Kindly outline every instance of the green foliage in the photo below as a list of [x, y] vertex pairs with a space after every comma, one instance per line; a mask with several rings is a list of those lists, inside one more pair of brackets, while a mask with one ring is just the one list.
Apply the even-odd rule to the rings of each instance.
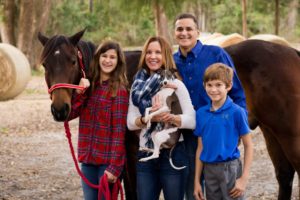
[[220, 3], [216, 4], [213, 8], [213, 12], [210, 14], [214, 17], [212, 17], [212, 22], [211, 27], [213, 31], [211, 32], [219, 32], [225, 34], [229, 34], [234, 32], [241, 33], [242, 31], [242, 13], [240, 4], [239, 4], [235, 1], [229, 0], [225, 0], [225, 2], [221, 4]]
[[[98, 44], [105, 39], [112, 39], [120, 42], [124, 46], [141, 46], [149, 36], [155, 35], [155, 22], [153, 8], [153, 4], [155, 0], [93, 0], [93, 12], [89, 12], [89, 1], [75, 0], [71, 1], [65, 0], [60, 0], [53, 7], [47, 28], [47, 34], [51, 35], [60, 33], [70, 35], [84, 28], [88, 28], [84, 37]], [[201, 6], [202, 12], [206, 12], [206, 29], [211, 32], [220, 32], [224, 34], [229, 34], [235, 32], [242, 33], [242, 13], [241, 0], [175, 0], [171, 1], [167, 0], [157, 0], [165, 9], [169, 22], [169, 27], [171, 34], [175, 16], [182, 12], [196, 12]], [[247, 5], [248, 35], [263, 33], [274, 33], [275, 1], [248, 0]], [[280, 10], [281, 24], [283, 24], [288, 12], [288, 5], [291, 0], [280, 0]], [[298, 20], [297, 28], [294, 32], [296, 37], [300, 37], [300, 20]], [[199, 9], [197, 15], [202, 15]], [[300, 14], [298, 14], [298, 19], [300, 18]]]
[[72, 2], [74, 1], [63, 0], [60, 4], [56, 5], [51, 13], [51, 18], [47, 33], [50, 35], [61, 33], [66, 35], [70, 35], [84, 28], [87, 28], [84, 38], [87, 38], [97, 44], [106, 39], [110, 39], [118, 41], [124, 46], [135, 45], [142, 45], [148, 36], [155, 34], [155, 27], [151, 7], [145, 5], [135, 12], [128, 6], [118, 1], [94, 1], [93, 8], [93, 13], [89, 12], [89, 8], [87, 2], [81, 4]]

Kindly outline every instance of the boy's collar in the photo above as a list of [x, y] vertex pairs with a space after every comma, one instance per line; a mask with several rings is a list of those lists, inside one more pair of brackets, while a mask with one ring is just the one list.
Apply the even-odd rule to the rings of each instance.
[[210, 102], [209, 107], [208, 106], [210, 112], [213, 112], [218, 113], [223, 111], [224, 110], [225, 110], [230, 107], [233, 101], [228, 95], [227, 95], [226, 99], [224, 103], [219, 109], [215, 110], [214, 110], [212, 106], [212, 102]]

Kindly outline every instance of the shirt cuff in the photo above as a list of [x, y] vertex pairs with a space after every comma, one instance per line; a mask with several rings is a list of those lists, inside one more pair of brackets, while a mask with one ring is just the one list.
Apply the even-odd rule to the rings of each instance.
[[119, 177], [120, 176], [123, 169], [123, 166], [109, 165], [106, 170], [113, 174], [114, 176]]

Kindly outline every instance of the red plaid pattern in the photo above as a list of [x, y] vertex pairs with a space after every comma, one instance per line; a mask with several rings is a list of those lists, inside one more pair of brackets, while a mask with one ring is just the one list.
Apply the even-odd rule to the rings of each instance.
[[95, 90], [92, 95], [88, 98], [84, 95], [76, 95], [72, 100], [72, 108], [69, 119], [73, 119], [79, 116], [79, 127], [78, 150], [78, 160], [80, 162], [98, 165], [103, 164], [109, 164], [107, 170], [116, 176], [119, 176], [123, 169], [125, 161], [125, 143], [126, 121], [128, 106], [128, 91], [123, 87], [118, 89], [116, 97], [111, 97], [107, 82], [100, 85], [97, 85]]

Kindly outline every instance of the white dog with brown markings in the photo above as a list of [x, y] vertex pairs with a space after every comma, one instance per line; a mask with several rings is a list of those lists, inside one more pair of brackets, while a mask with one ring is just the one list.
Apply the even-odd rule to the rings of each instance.
[[[162, 70], [160, 73], [162, 79], [161, 84], [162, 86], [160, 90], [157, 94], [162, 101], [162, 105], [157, 111], [151, 112], [152, 107], [146, 108], [144, 120], [147, 124], [147, 128], [150, 128], [151, 124], [151, 120], [153, 117], [162, 113], [169, 112], [173, 114], [182, 114], [182, 110], [179, 101], [178, 97], [175, 92], [175, 88], [169, 87], [165, 87], [169, 84], [173, 84], [174, 76], [172, 72], [168, 70]], [[177, 167], [173, 164], [171, 157], [173, 149], [178, 141], [180, 137], [180, 132], [178, 128], [170, 123], [165, 123], [163, 130], [159, 131], [154, 131], [150, 134], [154, 145], [154, 149], [147, 149], [143, 148], [143, 150], [154, 152], [151, 156], [140, 159], [140, 161], [147, 161], [151, 159], [158, 158], [161, 148], [171, 148], [170, 153], [169, 160], [172, 167], [178, 170], [183, 169], [187, 166]]]

